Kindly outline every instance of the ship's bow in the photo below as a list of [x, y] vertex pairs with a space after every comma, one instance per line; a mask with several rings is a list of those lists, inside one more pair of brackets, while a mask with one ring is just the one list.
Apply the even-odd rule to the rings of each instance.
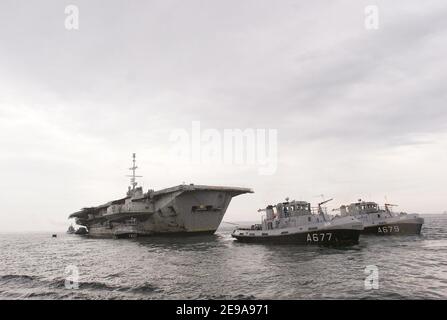
[[177, 233], [200, 234], [212, 234], [216, 231], [220, 224], [233, 197], [247, 193], [253, 192], [250, 188], [224, 187], [201, 185], [181, 185], [176, 187], [157, 191], [154, 195], [156, 209], [154, 214], [145, 224], [145, 231], [149, 233]]
[[254, 192], [250, 189], [245, 188], [225, 187], [199, 186], [195, 186], [195, 187], [182, 193], [176, 200], [177, 207], [182, 217], [184, 227], [186, 232], [196, 233], [199, 232], [214, 233], [219, 226], [233, 197], [243, 194]]

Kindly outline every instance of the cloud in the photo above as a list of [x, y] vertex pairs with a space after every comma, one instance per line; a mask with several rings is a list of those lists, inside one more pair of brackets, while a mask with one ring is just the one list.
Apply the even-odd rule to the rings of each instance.
[[[214, 184], [233, 184], [254, 187], [256, 194], [234, 199], [226, 219], [243, 220], [258, 218], [255, 209], [288, 196], [314, 201], [315, 194], [331, 194], [340, 202], [349, 201], [365, 194], [381, 199], [385, 193], [412, 210], [445, 211], [443, 188], [447, 173], [444, 166], [446, 156], [445, 65], [447, 23], [444, 19], [447, 7], [443, 1], [427, 1], [422, 8], [417, 1], [378, 1], [381, 27], [376, 32], [364, 29], [364, 8], [368, 1], [318, 1], [310, 3], [292, 0], [279, 3], [272, 1], [137, 1], [126, 3], [119, 1], [75, 1], [80, 10], [80, 30], [67, 32], [64, 27], [64, 3], [46, 0], [31, 4], [25, 1], [3, 1], [0, 5], [0, 102], [1, 192], [6, 198], [2, 215], [5, 230], [20, 228], [22, 221], [42, 216], [31, 224], [38, 230], [62, 223], [69, 213], [85, 205], [94, 205], [120, 196], [126, 189], [126, 172], [130, 154], [137, 151], [146, 187], [161, 188], [186, 181]], [[278, 171], [274, 176], [260, 177], [255, 168], [244, 166], [214, 166], [174, 165], [169, 161], [170, 133], [177, 128], [190, 129], [192, 121], [201, 121], [202, 128], [227, 129], [267, 128], [278, 129]]]

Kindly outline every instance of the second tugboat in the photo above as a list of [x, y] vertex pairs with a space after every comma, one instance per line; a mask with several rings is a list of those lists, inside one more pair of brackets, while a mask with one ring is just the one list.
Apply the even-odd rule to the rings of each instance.
[[346, 205], [340, 207], [340, 211], [341, 217], [352, 216], [361, 221], [364, 225], [364, 229], [363, 233], [369, 234], [386, 235], [401, 235], [420, 234], [424, 219], [418, 216], [418, 214], [396, 213], [391, 210], [392, 204], [385, 204], [384, 208], [380, 208], [378, 204], [374, 202], [365, 202], [360, 199], [358, 202], [345, 206]]
[[353, 217], [345, 217], [332, 220], [329, 218], [322, 207], [323, 204], [332, 200], [332, 199], [319, 203], [317, 208], [311, 208], [310, 203], [302, 201], [289, 201], [287, 197], [286, 202], [270, 205], [263, 209], [257, 210], [260, 212], [265, 212], [266, 215], [261, 224], [254, 225], [249, 228], [239, 228], [233, 231], [232, 236], [238, 240], [243, 242], [274, 243], [287, 243], [313, 245], [344, 245], [357, 244], [360, 233], [363, 229], [363, 225], [360, 221]]

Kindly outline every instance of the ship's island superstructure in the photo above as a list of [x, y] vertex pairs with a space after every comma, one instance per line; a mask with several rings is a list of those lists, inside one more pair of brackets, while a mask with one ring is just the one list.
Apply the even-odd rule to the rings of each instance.
[[137, 187], [136, 177], [136, 165], [135, 154], [133, 154], [133, 166], [129, 169], [132, 171], [131, 184], [128, 189], [126, 197], [108, 202], [100, 206], [83, 208], [83, 209], [70, 215], [69, 218], [75, 218], [76, 224], [86, 227], [90, 236], [111, 237], [128, 237], [147, 236], [157, 234], [213, 234], [220, 224], [232, 198], [238, 195], [254, 192], [247, 188], [184, 184], [156, 191], [150, 190], [144, 193], [142, 187]]

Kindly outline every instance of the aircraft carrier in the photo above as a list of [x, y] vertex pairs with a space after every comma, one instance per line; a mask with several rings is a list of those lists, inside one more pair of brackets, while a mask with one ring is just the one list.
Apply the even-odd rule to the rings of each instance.
[[69, 218], [74, 218], [78, 225], [86, 227], [90, 236], [124, 238], [155, 235], [165, 235], [182, 234], [186, 235], [201, 234], [213, 234], [220, 224], [233, 197], [247, 193], [254, 193], [251, 189], [247, 188], [184, 184], [156, 191], [150, 190], [144, 193], [142, 187], [137, 187], [136, 177], [136, 163], [135, 154], [133, 154], [133, 166], [128, 169], [132, 171], [130, 186], [125, 197], [94, 207], [87, 207], [70, 215]]

